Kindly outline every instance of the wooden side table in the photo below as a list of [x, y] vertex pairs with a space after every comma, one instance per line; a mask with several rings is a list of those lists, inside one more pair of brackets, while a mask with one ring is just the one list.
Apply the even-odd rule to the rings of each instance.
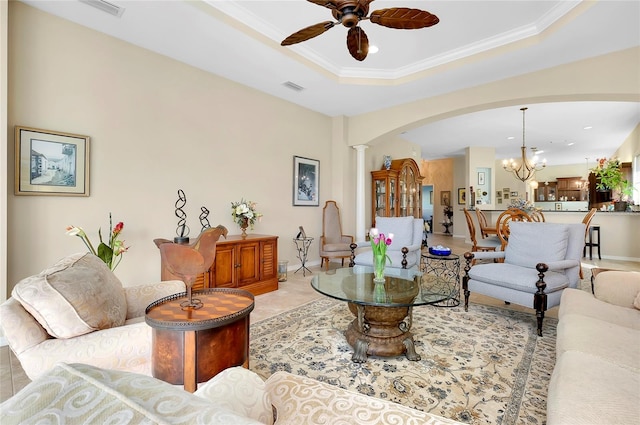
[[249, 367], [249, 316], [254, 307], [254, 297], [249, 291], [227, 288], [216, 288], [193, 292], [193, 296], [199, 298], [204, 304], [202, 308], [182, 310], [180, 303], [186, 299], [186, 293], [178, 293], [158, 300], [146, 307], [145, 322], [153, 328], [152, 339], [152, 373], [154, 377], [172, 384], [183, 384], [186, 391], [193, 392], [197, 389], [197, 383], [207, 381], [224, 369], [235, 366]]

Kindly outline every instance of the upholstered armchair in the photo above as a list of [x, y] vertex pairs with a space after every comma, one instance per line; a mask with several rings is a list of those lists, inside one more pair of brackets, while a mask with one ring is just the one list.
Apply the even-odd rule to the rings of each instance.
[[64, 258], [36, 275], [28, 277], [16, 284], [9, 299], [0, 305], [0, 323], [9, 345], [29, 378], [33, 380], [50, 370], [59, 362], [88, 364], [107, 369], [122, 370], [151, 375], [152, 330], [144, 321], [145, 308], [155, 300], [177, 293], [185, 293], [185, 284], [178, 280], [148, 283], [142, 285], [125, 287], [101, 259], [88, 253], [78, 253]]
[[334, 200], [326, 201], [323, 211], [323, 231], [319, 245], [321, 261], [321, 269], [324, 264], [328, 270], [330, 258], [338, 258], [342, 260], [342, 266], [344, 266], [344, 258], [351, 258], [351, 250], [350, 245], [353, 241], [353, 236], [342, 234], [341, 221], [339, 208]]
[[[387, 254], [391, 262], [385, 267], [407, 269], [418, 268], [420, 262], [424, 223], [423, 219], [418, 219], [411, 216], [407, 217], [376, 217], [376, 227], [380, 233], [386, 234], [393, 233], [394, 236], [391, 244], [387, 249]], [[363, 241], [351, 244], [351, 259], [350, 266], [359, 265], [373, 266], [373, 257], [369, 241]], [[356, 255], [356, 249], [361, 249]]]
[[[545, 311], [549, 308], [559, 305], [562, 292], [565, 288], [576, 288], [579, 282], [580, 261], [584, 242], [584, 223], [566, 224], [539, 222], [526, 222], [512, 221], [509, 226], [510, 231], [508, 243], [504, 251], [488, 252], [468, 252], [464, 254], [466, 261], [463, 288], [465, 300], [464, 307], [468, 312], [470, 293], [478, 293], [526, 307], [532, 307], [536, 310], [538, 336], [542, 336], [542, 327]], [[491, 262], [472, 265], [474, 259], [503, 259], [503, 262]]]

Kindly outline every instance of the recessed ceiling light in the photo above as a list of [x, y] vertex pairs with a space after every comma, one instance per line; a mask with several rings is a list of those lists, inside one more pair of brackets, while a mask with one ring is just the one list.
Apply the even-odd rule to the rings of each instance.
[[510, 136], [506, 138], [508, 139], [506, 140], [512, 140], [516, 138], [514, 136]]
[[592, 126], [586, 126], [582, 129], [587, 130], [589, 130], [593, 128]]
[[570, 142], [566, 145], [569, 146], [575, 145], [574, 144], [574, 142]]
[[379, 50], [379, 48], [375, 45], [369, 45], [368, 54], [374, 54], [378, 52]]

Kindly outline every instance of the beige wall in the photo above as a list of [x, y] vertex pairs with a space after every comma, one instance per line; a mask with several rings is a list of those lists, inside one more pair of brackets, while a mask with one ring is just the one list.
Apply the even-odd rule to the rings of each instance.
[[[243, 197], [256, 201], [264, 217], [253, 232], [279, 235], [279, 258], [296, 262], [292, 240], [298, 225], [317, 238], [321, 232], [321, 213], [325, 200], [336, 199], [343, 212], [343, 231], [355, 235], [355, 152], [350, 146], [367, 142], [365, 180], [369, 181], [370, 171], [380, 167], [381, 154], [390, 154], [395, 158], [412, 157], [416, 147], [395, 138], [404, 129], [445, 117], [488, 108], [538, 102], [589, 100], [639, 100], [637, 48], [356, 117], [327, 117], [57, 18], [15, 1], [9, 3], [8, 104], [7, 127], [3, 135], [3, 150], [13, 159], [13, 127], [19, 125], [89, 135], [92, 141], [90, 198], [13, 196], [13, 164], [7, 171], [8, 269], [8, 290], [21, 278], [37, 272], [66, 254], [84, 250], [80, 240], [65, 235], [64, 228], [68, 223], [83, 226], [95, 240], [98, 227], [108, 227], [108, 213], [125, 222], [124, 238], [132, 247], [117, 272], [126, 285], [159, 279], [159, 257], [152, 238], [173, 236], [176, 224], [173, 212], [177, 189], [183, 189], [188, 197], [187, 211], [193, 236], [199, 231], [198, 217], [200, 205], [210, 209], [210, 223], [226, 225], [232, 233], [239, 233], [230, 216], [230, 203]], [[320, 207], [291, 207], [293, 154], [320, 160]], [[431, 183], [451, 190], [455, 200], [453, 177]], [[317, 241], [310, 251], [310, 262], [318, 262]], [[365, 208], [370, 216], [370, 193], [366, 192]]]
[[[279, 235], [279, 258], [295, 261], [292, 239], [302, 224], [309, 235], [319, 237], [323, 202], [332, 198], [332, 186], [341, 186], [343, 178], [353, 179], [350, 165], [353, 150], [345, 145], [332, 145], [332, 123], [330, 118], [57, 18], [17, 2], [10, 2], [9, 99], [9, 133], [17, 125], [89, 135], [91, 139], [91, 197], [16, 196], [8, 195], [9, 289], [21, 278], [37, 272], [63, 256], [85, 249], [80, 239], [65, 235], [65, 225], [82, 225], [96, 243], [98, 227], [108, 232], [108, 214], [125, 223], [123, 237], [131, 247], [117, 271], [124, 284], [134, 284], [159, 279], [159, 254], [152, 240], [158, 237], [174, 237], [177, 220], [173, 212], [178, 189], [183, 189], [187, 197], [186, 210], [193, 237], [201, 230], [198, 218], [201, 205], [210, 209], [210, 224], [224, 224], [234, 235], [240, 232], [230, 216], [230, 203], [244, 198], [255, 201], [264, 217], [252, 232]], [[320, 207], [292, 207], [292, 159], [294, 155], [318, 159], [320, 163]], [[332, 169], [332, 157], [344, 156], [344, 175]], [[311, 250], [310, 260], [318, 260], [317, 243]], [[13, 158], [13, 147], [10, 143], [8, 157]]]

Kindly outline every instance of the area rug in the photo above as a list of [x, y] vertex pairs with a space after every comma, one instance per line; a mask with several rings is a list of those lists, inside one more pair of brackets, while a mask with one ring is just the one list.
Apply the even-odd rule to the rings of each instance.
[[556, 319], [545, 318], [542, 338], [536, 336], [535, 315], [471, 303], [467, 313], [462, 307], [446, 308], [427, 306], [414, 308], [412, 331], [420, 361], [409, 361], [404, 356], [391, 358], [370, 357], [366, 363], [351, 362], [352, 349], [342, 334], [354, 317], [345, 303], [326, 298], [315, 301], [251, 325], [250, 368], [265, 379], [276, 371], [283, 370], [341, 387], [469, 424], [543, 424], [546, 420], [546, 394], [555, 359]]

